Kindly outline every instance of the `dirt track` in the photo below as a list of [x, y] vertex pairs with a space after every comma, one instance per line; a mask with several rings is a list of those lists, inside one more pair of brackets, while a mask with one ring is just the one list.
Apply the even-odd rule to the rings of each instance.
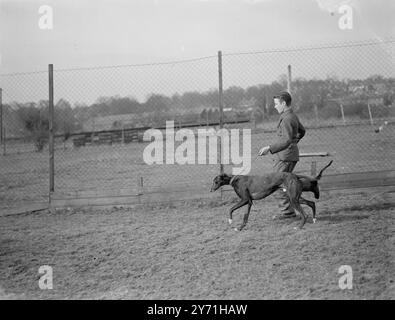
[[[153, 207], [99, 209], [92, 208], [35, 213], [1, 217], [0, 231], [0, 298], [54, 299], [336, 299], [395, 299], [394, 218], [394, 202], [380, 197], [365, 203], [375, 190], [367, 190], [344, 194], [336, 193], [324, 194], [318, 205], [318, 224], [307, 223], [304, 229], [298, 232], [292, 229], [299, 221], [272, 221], [271, 216], [276, 210], [275, 199], [271, 197], [254, 205], [246, 229], [238, 233], [227, 226], [227, 210], [233, 200], [210, 202], [200, 201]], [[53, 266], [53, 290], [40, 290], [38, 286], [39, 275], [38, 268], [42, 265]], [[340, 265], [350, 265], [353, 270], [353, 290], [340, 290], [338, 284], [340, 276], [338, 272]], [[241, 224], [241, 213], [235, 215], [234, 224]]]

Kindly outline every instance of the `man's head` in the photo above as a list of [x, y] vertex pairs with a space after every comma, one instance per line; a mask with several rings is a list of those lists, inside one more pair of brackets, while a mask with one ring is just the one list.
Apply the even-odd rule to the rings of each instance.
[[286, 91], [283, 91], [273, 97], [275, 105], [275, 109], [277, 110], [279, 114], [283, 113], [286, 109], [290, 108], [291, 106], [292, 99], [290, 94]]

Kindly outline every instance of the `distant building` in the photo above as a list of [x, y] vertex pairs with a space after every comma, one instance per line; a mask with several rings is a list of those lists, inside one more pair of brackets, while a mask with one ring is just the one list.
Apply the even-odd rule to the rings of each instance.
[[147, 112], [142, 114], [125, 114], [104, 116], [92, 117], [85, 121], [82, 126], [84, 131], [103, 131], [115, 129], [128, 128], [136, 127], [140, 125], [141, 119], [147, 116]]
[[386, 86], [385, 83], [379, 83], [377, 84], [373, 84], [373, 87], [376, 94], [381, 95], [386, 94], [387, 92]]
[[368, 101], [369, 105], [373, 106], [378, 105], [384, 105], [384, 97], [378, 96], [374, 97], [369, 97], [367, 103]]
[[363, 85], [351, 85], [349, 88], [349, 90], [352, 94], [357, 95], [362, 95], [365, 91], [365, 86]]
[[242, 109], [239, 111], [253, 111], [257, 105], [257, 99], [253, 97], [250, 99], [242, 99], [242, 101], [237, 105], [238, 109]]

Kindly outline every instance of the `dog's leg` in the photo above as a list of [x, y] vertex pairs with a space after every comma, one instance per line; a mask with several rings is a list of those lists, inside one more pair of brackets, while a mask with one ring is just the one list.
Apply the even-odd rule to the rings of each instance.
[[301, 224], [299, 225], [299, 229], [302, 229], [306, 221], [307, 217], [304, 211], [299, 202], [295, 199], [297, 201], [292, 201], [291, 203], [295, 210], [296, 210], [300, 213], [301, 217]]
[[249, 203], [249, 200], [247, 199], [243, 199], [238, 203], [236, 204], [230, 209], [229, 214], [229, 219], [228, 221], [230, 225], [231, 225], [233, 221], [232, 219], [232, 215], [234, 211], [245, 205]]
[[301, 223], [298, 229], [302, 229], [306, 221], [307, 216], [306, 215], [303, 209], [300, 204], [301, 196], [303, 189], [303, 185], [301, 181], [296, 178], [296, 176], [295, 176], [288, 181], [286, 189], [287, 189], [287, 193], [290, 201], [290, 203], [294, 210], [296, 210], [301, 216]]
[[246, 212], [243, 217], [243, 221], [240, 227], [239, 228], [235, 228], [235, 231], [241, 231], [246, 225], [248, 221], [248, 219], [252, 204], [252, 198], [248, 188], [246, 188], [242, 196], [243, 196], [243, 199], [246, 199], [248, 204], [248, 207]]
[[317, 222], [316, 221], [316, 207], [315, 202], [311, 201], [308, 200], [301, 197], [300, 196], [299, 203], [301, 204], [305, 204], [309, 206], [312, 210], [313, 214], [313, 223]]
[[244, 215], [242, 225], [238, 228], [236, 228], [236, 231], [241, 231], [246, 225], [248, 221], [249, 216], [252, 204], [252, 200], [250, 198], [250, 201], [248, 203], [248, 207], [246, 213]]

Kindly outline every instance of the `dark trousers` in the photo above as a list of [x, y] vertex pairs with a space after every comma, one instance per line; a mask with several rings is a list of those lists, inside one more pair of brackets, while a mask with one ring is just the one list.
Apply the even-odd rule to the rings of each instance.
[[[281, 214], [290, 214], [294, 213], [293, 209], [290, 206], [289, 200], [287, 196], [283, 190], [279, 189], [275, 194], [275, 198], [279, 201], [279, 205], [278, 205], [281, 212]], [[277, 160], [277, 161], [274, 165], [274, 170], [277, 172], [292, 172], [295, 167], [297, 163], [297, 161], [287, 161]]]

